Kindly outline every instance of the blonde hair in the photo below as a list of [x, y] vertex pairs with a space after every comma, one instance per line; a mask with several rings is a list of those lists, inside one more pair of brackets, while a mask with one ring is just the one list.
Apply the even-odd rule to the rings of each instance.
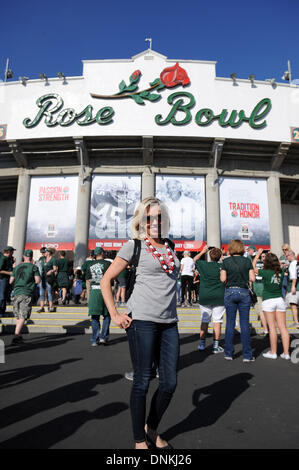
[[151, 205], [158, 205], [161, 210], [161, 237], [164, 238], [168, 236], [169, 229], [170, 225], [168, 210], [165, 204], [160, 200], [154, 197], [149, 197], [142, 200], [135, 211], [132, 222], [131, 229], [131, 237], [136, 239], [142, 240], [146, 237], [146, 233], [144, 225], [142, 222], [144, 218], [147, 213], [148, 209]]
[[283, 244], [282, 246], [282, 250], [291, 250], [291, 248], [289, 244]]
[[231, 256], [234, 255], [244, 255], [245, 251], [244, 245], [242, 241], [237, 239], [235, 239], [230, 242], [228, 246], [228, 251]]

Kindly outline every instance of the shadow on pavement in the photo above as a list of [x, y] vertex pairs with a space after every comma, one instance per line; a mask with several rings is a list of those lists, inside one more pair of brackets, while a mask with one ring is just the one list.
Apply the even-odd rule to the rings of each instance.
[[122, 379], [123, 375], [115, 374], [99, 378], [95, 378], [72, 383], [35, 397], [31, 399], [23, 401], [0, 410], [0, 429], [26, 419], [43, 412], [58, 407], [67, 403], [76, 403], [96, 396], [99, 392], [93, 389], [97, 386], [112, 383]]
[[51, 364], [42, 364], [35, 366], [34, 365], [26, 367], [11, 370], [7, 371], [0, 371], [0, 389], [5, 389], [16, 385], [20, 385], [50, 374], [60, 369], [65, 365], [74, 363], [82, 360], [82, 358], [74, 358], [67, 360], [61, 361], [57, 363]]
[[[82, 426], [91, 421], [108, 419], [128, 409], [128, 405], [121, 402], [114, 402], [101, 407], [91, 412], [85, 410], [72, 413], [65, 415], [43, 424], [31, 430], [22, 433], [4, 442], [0, 443], [0, 449], [48, 449], [72, 435]], [[94, 426], [99, 438], [99, 449], [101, 445], [100, 432], [96, 430], [101, 429], [95, 421]]]
[[232, 404], [243, 392], [249, 388], [249, 382], [254, 376], [248, 373], [240, 373], [216, 382], [211, 385], [194, 391], [192, 401], [195, 408], [184, 420], [178, 423], [163, 433], [163, 438], [170, 440], [181, 434], [187, 433], [200, 428], [212, 425], [224, 414], [225, 414]]

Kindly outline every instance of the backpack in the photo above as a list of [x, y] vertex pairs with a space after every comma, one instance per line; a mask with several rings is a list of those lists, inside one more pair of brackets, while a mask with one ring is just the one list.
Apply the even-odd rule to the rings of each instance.
[[127, 302], [131, 295], [133, 291], [136, 279], [136, 272], [139, 261], [141, 249], [141, 240], [135, 239], [134, 240], [134, 250], [130, 265], [130, 269], [128, 270], [128, 274], [126, 280], [126, 286], [125, 301]]
[[[135, 239], [134, 240], [134, 250], [130, 265], [130, 267], [127, 278], [126, 279], [126, 286], [125, 301], [127, 302], [132, 294], [134, 287], [136, 279], [136, 274], [137, 268], [139, 261], [141, 249], [141, 240]], [[175, 246], [175, 245], [171, 240], [167, 239], [165, 239], [172, 250], [174, 250]]]

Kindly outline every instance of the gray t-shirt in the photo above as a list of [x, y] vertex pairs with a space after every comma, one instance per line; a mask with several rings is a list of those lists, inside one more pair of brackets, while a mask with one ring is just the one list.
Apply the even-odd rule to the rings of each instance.
[[[137, 320], [150, 321], [160, 323], [170, 323], [178, 321], [176, 303], [176, 286], [180, 263], [174, 254], [175, 268], [172, 273], [165, 273], [158, 259], [155, 258], [153, 254], [146, 245], [144, 241], [141, 241], [141, 249], [139, 261], [136, 273], [136, 280], [133, 292], [127, 303], [128, 311], [132, 313], [133, 320]], [[126, 260], [130, 265], [134, 250], [134, 240], [129, 240], [119, 251], [118, 256]], [[164, 246], [163, 248], [156, 248], [162, 255], [167, 265], [168, 258], [167, 251]]]

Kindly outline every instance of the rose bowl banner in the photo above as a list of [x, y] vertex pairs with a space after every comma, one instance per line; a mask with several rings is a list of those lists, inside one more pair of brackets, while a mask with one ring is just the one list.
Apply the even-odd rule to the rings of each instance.
[[156, 197], [163, 201], [166, 205], [168, 209], [170, 218], [170, 227], [169, 238], [175, 242], [175, 249], [178, 251], [199, 251], [202, 247], [206, 238], [205, 205], [205, 178], [202, 176], [186, 176], [156, 175]]
[[266, 179], [224, 177], [219, 180], [220, 215], [221, 223], [221, 242], [225, 249], [232, 239], [240, 239], [247, 247], [251, 245], [267, 249], [270, 247], [270, 234], [267, 187], [267, 183]]
[[124, 243], [131, 237], [131, 224], [136, 206], [139, 204], [141, 195], [141, 175], [93, 175], [92, 185], [90, 213], [89, 242], [89, 248], [93, 249], [97, 246], [101, 246], [107, 250], [119, 250]]
[[27, 226], [26, 245], [26, 249], [39, 249], [43, 246], [53, 247], [59, 250], [74, 250], [74, 245], [77, 202], [78, 180], [77, 176], [68, 176], [50, 177], [31, 177], [31, 183]]

